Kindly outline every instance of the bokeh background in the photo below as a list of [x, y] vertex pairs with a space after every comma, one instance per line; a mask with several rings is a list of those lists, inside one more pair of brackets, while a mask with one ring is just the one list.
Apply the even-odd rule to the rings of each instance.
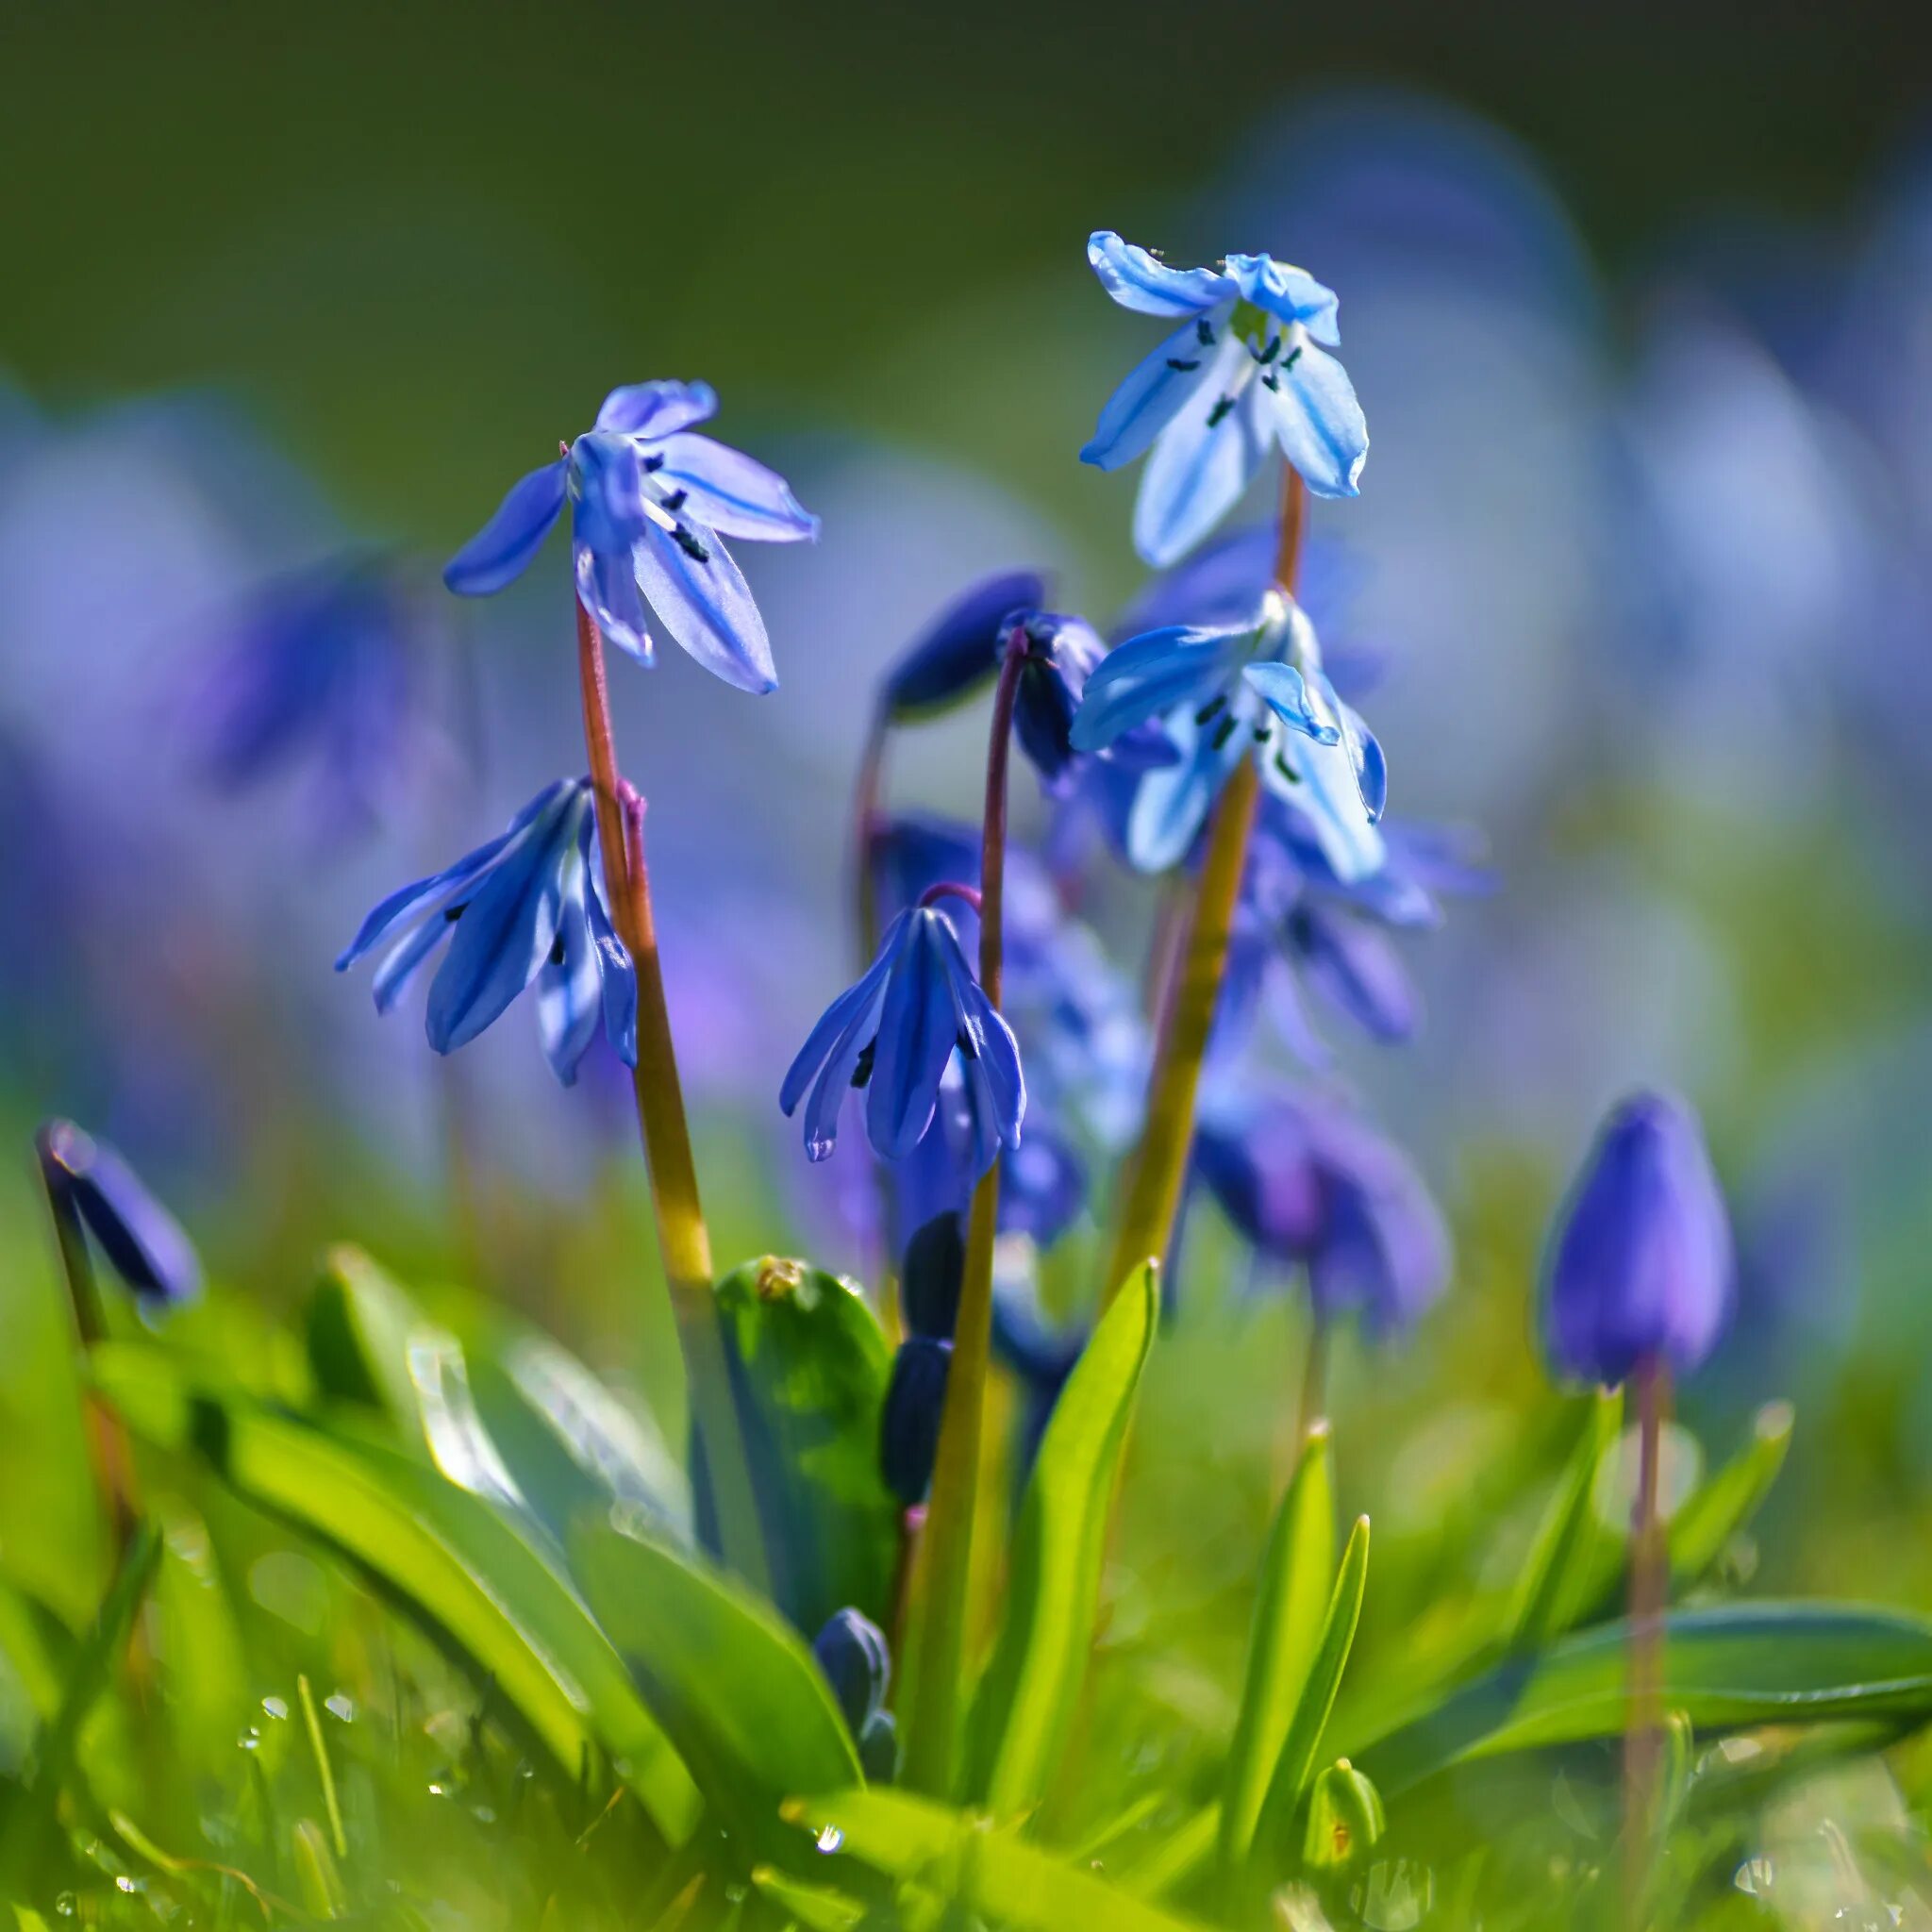
[[[354, 1238], [416, 1278], [467, 1278], [676, 1401], [622, 1087], [605, 1075], [558, 1091], [520, 1012], [447, 1065], [329, 963], [377, 895], [481, 839], [542, 781], [581, 765], [564, 572], [556, 558], [485, 608], [444, 598], [434, 567], [617, 381], [703, 375], [723, 394], [722, 433], [778, 464], [825, 525], [817, 547], [747, 556], [779, 655], [781, 691], [748, 701], [681, 659], [613, 672], [626, 763], [644, 790], [675, 1010], [724, 1255], [815, 1242], [842, 1264], [833, 1175], [809, 1174], [774, 1101], [785, 1060], [846, 972], [847, 791], [879, 670], [976, 572], [1043, 565], [1062, 605], [1106, 623], [1141, 582], [1125, 536], [1132, 484], [1074, 460], [1100, 403], [1143, 341], [1085, 269], [1084, 236], [1111, 225], [1181, 261], [1265, 247], [1341, 291], [1346, 355], [1374, 436], [1360, 503], [1320, 512], [1351, 560], [1348, 630], [1386, 662], [1374, 708], [1402, 810], [1482, 829], [1498, 885], [1412, 950], [1428, 1024], [1400, 1050], [1339, 1041], [1345, 1079], [1412, 1149], [1457, 1229], [1457, 1274], [1442, 1307], [1386, 1360], [1344, 1349], [1337, 1402], [1368, 1419], [1361, 1450], [1419, 1550], [1540, 1384], [1531, 1311], [1543, 1225], [1600, 1110], [1633, 1081], [1663, 1080], [1700, 1103], [1735, 1204], [1746, 1262], [1735, 1337], [1685, 1407], [1718, 1431], [1773, 1394], [1799, 1402], [1797, 1447], [1761, 1549], [1775, 1582], [1924, 1603], [1932, 1424], [1928, 1087], [1932, 1087], [1932, 77], [1908, 8], [1530, 7], [787, 8], [13, 8], [0, 43], [0, 1550], [53, 1600], [86, 1607], [90, 1507], [26, 1135], [52, 1109], [110, 1134], [194, 1228], [215, 1276], [268, 1313], [297, 1296], [323, 1241]], [[389, 556], [414, 597], [406, 726], [377, 796], [347, 808], [308, 764], [236, 788], [207, 769], [208, 680], [262, 584], [355, 546]], [[1224, 1503], [1180, 1498], [1144, 1576], [1170, 1618], [1234, 1585], [1266, 1496], [1267, 1442], [1293, 1377], [1298, 1318], [1230, 1296], [1209, 1229], [1196, 1301], [1149, 1400], [1229, 1475]], [[896, 798], [970, 813], [983, 722], [936, 725], [894, 763]], [[1146, 900], [1121, 892], [1124, 967]]]

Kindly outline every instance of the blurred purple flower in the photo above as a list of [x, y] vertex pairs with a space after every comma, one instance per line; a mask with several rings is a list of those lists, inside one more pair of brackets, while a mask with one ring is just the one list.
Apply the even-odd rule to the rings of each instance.
[[888, 671], [880, 689], [881, 714], [898, 724], [944, 710], [991, 681], [997, 670], [1000, 637], [1005, 624], [1015, 611], [1036, 608], [1046, 595], [1046, 578], [1034, 571], [1010, 571], [991, 575], [972, 585], [941, 611]]
[[111, 1147], [95, 1140], [69, 1121], [56, 1119], [45, 1124], [35, 1138], [42, 1169], [55, 1211], [92, 1238], [119, 1278], [142, 1300], [170, 1306], [191, 1299], [201, 1287], [201, 1269], [192, 1244], [177, 1221], [155, 1197]]

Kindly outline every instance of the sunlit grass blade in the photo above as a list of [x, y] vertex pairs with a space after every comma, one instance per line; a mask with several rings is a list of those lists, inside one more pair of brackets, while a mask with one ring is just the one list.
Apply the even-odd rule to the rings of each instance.
[[319, 1393], [327, 1399], [365, 1407], [386, 1415], [419, 1448], [421, 1440], [413, 1438], [415, 1394], [408, 1368], [409, 1342], [425, 1326], [425, 1318], [409, 1294], [359, 1248], [344, 1243], [328, 1248], [304, 1310], [304, 1340], [309, 1369]]
[[1225, 1774], [1219, 1834], [1219, 1855], [1224, 1871], [1233, 1873], [1248, 1857], [1270, 1782], [1307, 1685], [1321, 1637], [1336, 1568], [1336, 1529], [1328, 1424], [1319, 1421], [1307, 1433], [1297, 1466], [1275, 1516], [1265, 1556], [1252, 1623], [1242, 1696]]
[[1157, 1271], [1142, 1267], [1104, 1316], [1055, 1405], [1022, 1505], [1002, 1626], [974, 1701], [969, 1734], [968, 1790], [1001, 1820], [1022, 1817], [1039, 1806], [1062, 1752], [1091, 1654], [1109, 1520], [1139, 1382], [1158, 1325], [1158, 1291]]
[[139, 1436], [166, 1449], [197, 1454], [245, 1501], [305, 1530], [354, 1561], [481, 1684], [487, 1684], [569, 1780], [579, 1778], [584, 1762], [605, 1756], [625, 1766], [625, 1775], [667, 1842], [682, 1842], [695, 1823], [699, 1797], [682, 1762], [637, 1694], [619, 1657], [566, 1582], [492, 1507], [396, 1450], [327, 1432], [234, 1393], [196, 1388], [155, 1350], [122, 1343], [98, 1349], [92, 1361], [96, 1383]]
[[[1905, 1729], [1932, 1718], [1932, 1623], [1891, 1611], [1811, 1604], [1760, 1603], [1673, 1612], [1666, 1621], [1662, 1697], [1702, 1734], [1764, 1725], [1883, 1720]], [[1352, 1754], [1389, 1797], [1457, 1763], [1505, 1753], [1618, 1735], [1626, 1725], [1627, 1631], [1620, 1621], [1574, 1634], [1540, 1655], [1511, 1660]]]
[[1591, 1396], [1581, 1436], [1541, 1520], [1513, 1601], [1506, 1647], [1510, 1653], [1541, 1648], [1569, 1627], [1582, 1607], [1592, 1552], [1599, 1530], [1594, 1506], [1595, 1488], [1605, 1457], [1616, 1447], [1622, 1425], [1624, 1400], [1622, 1390], [1599, 1390]]
[[756, 1867], [751, 1876], [756, 1889], [778, 1907], [789, 1922], [806, 1932], [856, 1932], [867, 1916], [867, 1907], [833, 1889], [808, 1884], [772, 1866]]
[[1755, 1514], [1774, 1486], [1787, 1457], [1795, 1415], [1789, 1403], [1774, 1402], [1761, 1407], [1754, 1417], [1752, 1437], [1741, 1451], [1696, 1490], [1677, 1510], [1669, 1526], [1668, 1552], [1673, 1589], [1678, 1591], [1693, 1587], [1717, 1564], [1728, 1544]]
[[982, 1819], [908, 1793], [874, 1790], [843, 1790], [823, 1797], [791, 1799], [785, 1807], [786, 1818], [826, 1841], [827, 1828], [839, 1834], [839, 1852], [824, 1862], [835, 1873], [839, 1857], [849, 1857], [904, 1883], [925, 1885], [946, 1899], [959, 1896], [960, 1906], [1012, 1932], [1070, 1932], [1070, 1928], [1105, 1928], [1105, 1932], [1185, 1932], [1192, 1924], [1066, 1862]]

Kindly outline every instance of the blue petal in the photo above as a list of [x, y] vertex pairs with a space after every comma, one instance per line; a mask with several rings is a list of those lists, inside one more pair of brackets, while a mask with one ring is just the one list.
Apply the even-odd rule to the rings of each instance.
[[1286, 323], [1300, 323], [1316, 341], [1336, 347], [1340, 341], [1337, 294], [1302, 269], [1263, 255], [1228, 255], [1225, 268], [1246, 300]]
[[858, 1016], [880, 994], [904, 942], [910, 913], [901, 913], [889, 924], [874, 959], [858, 981], [837, 997], [816, 1024], [789, 1070], [780, 1088], [780, 1110], [789, 1117], [794, 1111], [811, 1079]]
[[902, 1158], [917, 1144], [932, 1121], [941, 1078], [957, 1042], [958, 1024], [940, 940], [940, 929], [948, 925], [943, 914], [932, 908], [917, 908], [909, 914], [907, 939], [890, 979], [880, 1017], [876, 1054], [867, 1098], [867, 1134], [874, 1149], [887, 1159]]
[[[597, 953], [601, 978], [604, 1024], [608, 1044], [626, 1066], [635, 1068], [637, 1058], [637, 985], [634, 962], [614, 930], [606, 905], [601, 878], [592, 873], [587, 905], [591, 935]], [[586, 829], [585, 841], [587, 860], [595, 836], [594, 815]]]
[[638, 445], [626, 437], [593, 430], [579, 437], [572, 446], [570, 484], [575, 535], [577, 543], [601, 554], [620, 555], [640, 539], [650, 521], [645, 507], [644, 474]]
[[48, 1122], [36, 1137], [43, 1175], [58, 1214], [76, 1213], [120, 1278], [141, 1297], [172, 1304], [191, 1298], [201, 1286], [201, 1268], [193, 1248], [181, 1225], [111, 1147], [94, 1139], [70, 1121]]
[[561, 458], [525, 475], [514, 484], [489, 523], [447, 563], [442, 577], [447, 588], [458, 594], [476, 596], [493, 593], [519, 576], [536, 556], [563, 507], [567, 491], [568, 459]]
[[596, 429], [650, 440], [665, 437], [710, 418], [718, 408], [716, 393], [708, 383], [658, 380], [615, 388], [606, 398], [597, 417]]
[[1351, 708], [1341, 707], [1344, 738], [1348, 744], [1363, 804], [1372, 821], [1379, 821], [1386, 807], [1388, 777], [1386, 759], [1378, 741], [1365, 721]]
[[[1354, 884], [1375, 874], [1384, 862], [1385, 847], [1365, 803], [1351, 749], [1345, 744], [1322, 744], [1298, 733], [1282, 731], [1267, 750], [1262, 768], [1265, 782], [1288, 803], [1298, 808], [1314, 835], [1324, 858], [1342, 885]], [[1283, 764], [1295, 775], [1284, 775]]]
[[981, 1112], [997, 1129], [998, 1138], [1009, 1146], [1019, 1144], [1025, 1106], [1025, 1088], [1016, 1043], [1008, 1024], [982, 991], [950, 923], [941, 924], [937, 946], [953, 1011], [956, 1038], [970, 1085], [976, 1089]]
[[820, 521], [799, 505], [784, 478], [741, 452], [702, 435], [678, 433], [660, 445], [665, 463], [658, 474], [659, 481], [671, 481], [687, 491], [690, 512], [695, 520], [724, 535], [764, 541], [792, 541], [816, 538]]
[[769, 641], [750, 587], [721, 540], [705, 530], [690, 533], [703, 554], [702, 560], [653, 525], [632, 556], [638, 582], [659, 620], [688, 655], [728, 684], [758, 694], [772, 692], [777, 684]]
[[1358, 478], [1369, 447], [1365, 420], [1342, 363], [1311, 343], [1303, 343], [1291, 365], [1282, 369], [1277, 389], [1260, 391], [1268, 397], [1271, 424], [1288, 458], [1316, 494], [1330, 498], [1358, 495]]
[[877, 956], [858, 983], [840, 995], [820, 1020], [786, 1075], [780, 1095], [781, 1109], [790, 1116], [811, 1082], [803, 1123], [807, 1154], [814, 1162], [827, 1158], [835, 1149], [839, 1114], [865, 1047], [876, 1039], [882, 1008], [894, 965], [905, 950], [910, 913], [898, 916], [889, 926]]
[[[1108, 472], [1136, 459], [1214, 373], [1214, 346], [1218, 335], [1211, 321], [1195, 317], [1163, 341], [1127, 375], [1102, 409], [1093, 437], [1080, 452], [1080, 460]], [[1208, 333], [1204, 342], [1200, 331], [1205, 327]]]
[[1228, 276], [1206, 267], [1181, 271], [1168, 267], [1142, 247], [1125, 242], [1115, 231], [1097, 231], [1091, 236], [1088, 247], [1089, 262], [1108, 294], [1121, 306], [1141, 313], [1171, 317], [1198, 314], [1225, 299], [1233, 290]]
[[1268, 451], [1262, 399], [1270, 394], [1258, 381], [1249, 380], [1233, 408], [1216, 417], [1250, 355], [1245, 343], [1231, 339], [1219, 353], [1213, 379], [1200, 390], [1157, 440], [1143, 474], [1134, 514], [1133, 538], [1141, 558], [1158, 568], [1172, 564], [1208, 533], [1240, 499]]
[[602, 1014], [602, 981], [599, 958], [591, 934], [588, 906], [588, 868], [583, 833], [589, 824], [588, 814], [562, 868], [556, 940], [535, 980], [539, 1037], [546, 1058], [562, 1085], [574, 1086], [579, 1063], [595, 1038]]
[[439, 1053], [449, 1053], [477, 1037], [529, 984], [543, 964], [558, 934], [563, 907], [564, 858], [577, 836], [581, 814], [591, 809], [589, 789], [577, 784], [493, 870], [462, 912], [446, 956], [431, 984], [426, 1015], [428, 1043]]
[[1178, 764], [1146, 774], [1137, 791], [1127, 822], [1126, 847], [1130, 862], [1140, 871], [1154, 872], [1166, 870], [1184, 859], [1229, 774], [1253, 744], [1249, 729], [1240, 725], [1216, 742], [1219, 725], [1203, 729], [1184, 711], [1170, 721], [1170, 732], [1182, 755]]
[[998, 636], [1004, 620], [1016, 609], [1040, 608], [1047, 593], [1046, 580], [1037, 572], [1020, 571], [996, 574], [974, 584], [954, 600], [901, 656], [883, 680], [881, 701], [887, 714], [897, 721], [948, 706], [991, 680], [996, 670]]
[[578, 594], [608, 640], [649, 667], [655, 659], [631, 546], [599, 552], [580, 541], [574, 550]]
[[384, 957], [372, 979], [372, 991], [377, 1014], [386, 1014], [405, 991], [424, 962], [450, 932], [449, 922], [432, 912]]
[[1399, 1041], [1412, 1037], [1420, 1025], [1421, 1012], [1418, 995], [1397, 951], [1384, 933], [1360, 922], [1306, 903], [1291, 915], [1286, 932], [1305, 977], [1333, 1007], [1373, 1037], [1383, 1041]]
[[1330, 709], [1327, 714], [1300, 671], [1284, 662], [1260, 662], [1245, 666], [1242, 676], [1263, 698], [1285, 724], [1322, 743], [1336, 743], [1343, 735]]
[[1101, 751], [1137, 726], [1180, 707], [1195, 708], [1225, 693], [1252, 628], [1208, 631], [1176, 625], [1131, 639], [1109, 653], [1088, 677], [1070, 735], [1075, 750]]

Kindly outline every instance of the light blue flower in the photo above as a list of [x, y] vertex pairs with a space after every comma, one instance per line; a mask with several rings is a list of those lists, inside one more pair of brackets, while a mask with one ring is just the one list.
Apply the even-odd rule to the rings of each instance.
[[375, 908], [335, 966], [343, 972], [386, 939], [396, 939], [374, 974], [377, 1012], [386, 1012], [445, 939], [448, 948], [430, 986], [425, 1018], [429, 1044], [445, 1054], [476, 1038], [534, 981], [541, 1041], [555, 1074], [568, 1087], [602, 1024], [612, 1047], [628, 1066], [636, 1062], [636, 985], [633, 962], [613, 930], [597, 849], [593, 787], [588, 778], [558, 780], [538, 794], [502, 833], [441, 872], [400, 889]]
[[943, 1077], [956, 1056], [973, 1100], [974, 1179], [991, 1165], [1001, 1145], [1018, 1146], [1026, 1097], [1013, 1033], [978, 986], [951, 920], [934, 906], [919, 905], [900, 913], [888, 927], [876, 958], [858, 983], [838, 997], [822, 1016], [784, 1078], [779, 1104], [788, 1117], [805, 1101], [805, 1144], [810, 1159], [825, 1159], [835, 1149], [838, 1111], [848, 1087], [867, 1088], [866, 1132], [874, 1150], [889, 1161], [903, 1158], [923, 1140], [933, 1121]]
[[1076, 750], [1098, 751], [1156, 717], [1180, 754], [1176, 763], [1145, 773], [1137, 788], [1126, 824], [1127, 857], [1141, 871], [1162, 871], [1185, 858], [1226, 779], [1243, 757], [1253, 757], [1268, 789], [1300, 808], [1335, 875], [1346, 882], [1368, 878], [1381, 867], [1385, 851], [1377, 827], [1387, 791], [1386, 767], [1379, 746], [1363, 720], [1338, 697], [1324, 671], [1314, 627], [1294, 601], [1271, 589], [1254, 622], [1224, 630], [1171, 626], [1130, 640], [1113, 650], [1089, 676], [1071, 737]]
[[1172, 563], [1203, 539], [1239, 500], [1275, 443], [1315, 493], [1330, 497], [1355, 496], [1368, 446], [1365, 423], [1345, 369], [1325, 348], [1339, 345], [1336, 295], [1303, 271], [1262, 255], [1229, 255], [1220, 269], [1174, 270], [1109, 230], [1090, 238], [1089, 261], [1108, 293], [1124, 308], [1182, 324], [1132, 371], [1106, 404], [1082, 460], [1111, 471], [1152, 450], [1137, 504], [1133, 534], [1140, 555], [1158, 568]]
[[796, 541], [816, 536], [818, 522], [799, 506], [783, 478], [741, 453], [692, 430], [717, 409], [716, 395], [708, 384], [658, 381], [623, 387], [608, 395], [592, 429], [577, 437], [562, 457], [517, 481], [491, 521], [445, 567], [444, 582], [459, 595], [488, 595], [514, 581], [533, 560], [568, 499], [573, 508], [574, 568], [578, 593], [608, 639], [647, 664], [654, 658], [645, 605], [689, 655], [731, 685], [759, 693], [774, 690], [776, 678], [764, 625], [744, 577], [721, 539], [724, 536], [765, 541]]

